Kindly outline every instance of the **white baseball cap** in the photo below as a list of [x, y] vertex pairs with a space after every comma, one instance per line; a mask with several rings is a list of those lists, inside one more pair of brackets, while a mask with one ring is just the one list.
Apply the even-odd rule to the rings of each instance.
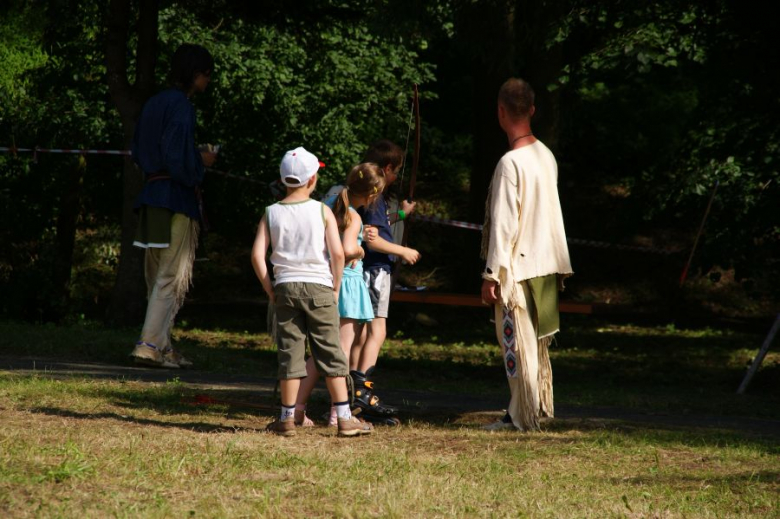
[[281, 162], [280, 169], [281, 182], [288, 187], [300, 187], [305, 185], [311, 177], [315, 175], [320, 167], [325, 167], [325, 164], [319, 161], [316, 156], [309, 152], [304, 147], [299, 147], [293, 150], [287, 151]]

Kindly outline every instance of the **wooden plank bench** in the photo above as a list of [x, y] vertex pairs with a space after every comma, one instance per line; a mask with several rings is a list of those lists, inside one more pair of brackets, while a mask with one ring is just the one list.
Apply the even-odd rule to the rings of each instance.
[[[457, 306], [485, 307], [479, 295], [429, 292], [427, 291], [416, 291], [396, 290], [392, 293], [390, 301], [395, 302], [401, 302], [423, 304], [433, 304]], [[559, 309], [561, 313], [594, 314], [594, 308], [593, 304], [562, 301], [559, 304]]]

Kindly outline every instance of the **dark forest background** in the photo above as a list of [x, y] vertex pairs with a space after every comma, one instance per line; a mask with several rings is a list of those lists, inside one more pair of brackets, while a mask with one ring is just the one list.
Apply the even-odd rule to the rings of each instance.
[[[780, 134], [780, 48], [774, 8], [765, 2], [718, 0], [707, 2], [617, 0], [601, 1], [431, 1], [331, 0], [294, 2], [113, 0], [109, 1], [0, 1], [0, 147], [126, 149], [143, 101], [165, 85], [168, 58], [181, 42], [201, 43], [215, 55], [216, 67], [208, 93], [194, 99], [199, 121], [198, 140], [223, 146], [215, 168], [235, 176], [207, 173], [206, 200], [212, 228], [196, 268], [194, 298], [239, 300], [262, 295], [248, 260], [258, 218], [273, 196], [264, 184], [276, 178], [283, 151], [302, 144], [327, 162], [320, 190], [340, 181], [371, 141], [384, 136], [406, 146], [413, 83], [419, 85], [422, 124], [416, 194], [419, 212], [481, 223], [489, 175], [507, 144], [496, 122], [496, 92], [508, 76], [525, 77], [538, 91], [534, 132], [555, 152], [560, 166], [559, 185], [569, 237], [676, 251], [665, 254], [571, 245], [575, 272], [566, 298], [675, 312], [701, 312], [730, 317], [766, 315], [777, 308]], [[144, 305], [141, 253], [128, 245], [136, 221], [130, 207], [143, 179], [129, 160], [115, 156], [0, 153], [0, 315], [42, 321], [101, 319], [128, 324], [138, 322]], [[416, 222], [409, 230], [409, 245], [423, 251], [423, 262], [403, 272], [403, 280], [453, 292], [475, 292], [479, 284], [478, 233]], [[685, 286], [679, 287], [680, 275], [716, 183], [718, 189]], [[407, 166], [401, 193], [406, 192], [411, 172]], [[410, 143], [409, 159], [418, 152]]]

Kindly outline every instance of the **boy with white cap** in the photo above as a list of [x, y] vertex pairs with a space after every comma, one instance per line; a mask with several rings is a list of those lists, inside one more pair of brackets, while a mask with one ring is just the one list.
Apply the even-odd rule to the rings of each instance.
[[[344, 265], [344, 254], [335, 217], [327, 206], [309, 197], [316, 187], [318, 169], [325, 165], [301, 146], [286, 153], [280, 166], [281, 180], [287, 190], [287, 196], [279, 202], [268, 207], [260, 222], [252, 253], [252, 265], [270, 301], [276, 304], [279, 371], [282, 405], [280, 418], [267, 426], [269, 432], [285, 436], [295, 435], [294, 411], [300, 380], [306, 376], [305, 351], [307, 336], [317, 368], [326, 378], [326, 384], [337, 412], [339, 437], [372, 433], [372, 425], [357, 420], [351, 415], [346, 379], [350, 369], [339, 342], [338, 294]], [[265, 258], [269, 245], [272, 249], [270, 260], [273, 265], [275, 281], [272, 285]]]

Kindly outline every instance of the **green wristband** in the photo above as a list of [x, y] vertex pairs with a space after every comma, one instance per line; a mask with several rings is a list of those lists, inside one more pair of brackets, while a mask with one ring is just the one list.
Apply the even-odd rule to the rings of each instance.
[[399, 209], [397, 212], [399, 220], [403, 221], [404, 220], [406, 219], [406, 215], [405, 211]]

